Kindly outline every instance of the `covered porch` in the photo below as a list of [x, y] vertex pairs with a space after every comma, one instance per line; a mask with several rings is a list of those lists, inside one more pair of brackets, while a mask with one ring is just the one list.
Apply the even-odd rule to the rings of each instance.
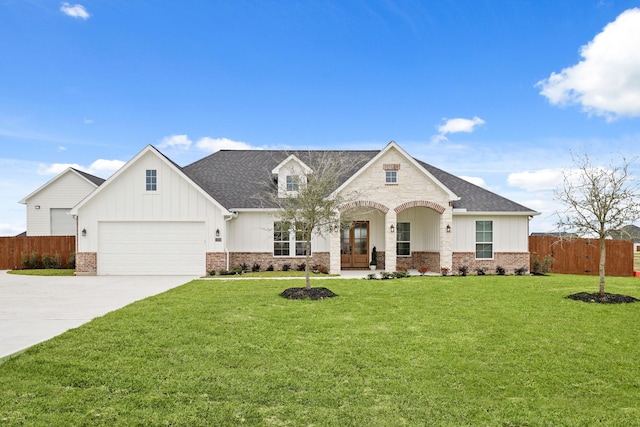
[[380, 203], [368, 201], [359, 201], [344, 206], [340, 214], [351, 219], [348, 226], [333, 231], [330, 236], [330, 271], [337, 274], [343, 271], [368, 270], [372, 260], [373, 247], [376, 249], [376, 270], [395, 271], [400, 268], [413, 270], [425, 265], [431, 271], [439, 272], [441, 267], [451, 268], [452, 260], [451, 241], [451, 208], [442, 206], [430, 201], [415, 201], [407, 202], [391, 208]]

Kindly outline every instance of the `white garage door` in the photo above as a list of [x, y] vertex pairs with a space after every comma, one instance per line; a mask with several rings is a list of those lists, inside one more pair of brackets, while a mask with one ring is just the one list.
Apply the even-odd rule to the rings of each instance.
[[203, 275], [205, 271], [205, 227], [203, 222], [100, 222], [99, 227], [99, 246], [97, 271], [98, 275]]

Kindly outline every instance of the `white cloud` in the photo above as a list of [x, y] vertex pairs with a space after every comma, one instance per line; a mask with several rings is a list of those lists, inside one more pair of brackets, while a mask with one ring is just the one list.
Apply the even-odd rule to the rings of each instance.
[[476, 126], [484, 124], [485, 122], [484, 120], [476, 116], [471, 119], [458, 118], [450, 119], [446, 119], [445, 123], [439, 126], [438, 130], [440, 134], [445, 134], [463, 132], [469, 133], [473, 132]]
[[122, 167], [126, 162], [119, 160], [111, 160], [99, 159], [94, 161], [88, 169], [87, 172], [93, 174], [100, 176], [109, 176]]
[[72, 5], [65, 1], [60, 8], [60, 12], [61, 11], [68, 16], [72, 17], [87, 20], [90, 16], [85, 7], [79, 4]]
[[459, 178], [460, 178], [480, 187], [487, 188], [487, 185], [484, 179], [480, 177], [476, 177], [460, 175]]
[[69, 167], [101, 177], [108, 177], [125, 164], [125, 162], [120, 160], [113, 160], [97, 159], [88, 167], [73, 163], [74, 164], [66, 163], [40, 164], [38, 168], [38, 174], [43, 175], [56, 175], [64, 171]]
[[577, 64], [564, 69], [558, 73], [552, 72], [548, 78], [538, 82], [535, 86], [541, 88], [540, 94], [546, 97], [551, 104], [561, 106], [575, 104], [581, 105], [584, 111], [601, 116], [611, 120], [619, 116], [640, 116], [640, 47], [640, 8], [633, 8], [626, 11], [619, 15], [616, 20], [609, 24], [586, 45], [581, 47], [580, 54], [584, 59]]
[[476, 116], [471, 119], [460, 118], [444, 119], [444, 123], [438, 126], [438, 134], [432, 136], [431, 141], [433, 144], [449, 140], [446, 136], [448, 134], [464, 132], [469, 133], [473, 132], [477, 126], [484, 124], [484, 120]]
[[173, 148], [179, 150], [187, 150], [192, 146], [192, 142], [185, 133], [178, 135], [173, 135], [165, 137], [163, 139], [157, 147], [161, 149], [169, 148]]
[[563, 169], [542, 169], [534, 172], [525, 171], [521, 172], [510, 173], [507, 178], [507, 182], [509, 186], [516, 187], [529, 191], [555, 190], [563, 181]]
[[236, 150], [255, 149], [259, 149], [248, 144], [244, 142], [231, 140], [227, 138], [216, 138], [204, 137], [197, 141], [196, 145], [200, 150], [213, 153], [214, 152], [225, 149], [226, 150]]

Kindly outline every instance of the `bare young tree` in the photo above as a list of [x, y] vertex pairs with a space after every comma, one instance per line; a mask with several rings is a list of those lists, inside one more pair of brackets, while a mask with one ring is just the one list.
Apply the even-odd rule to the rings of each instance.
[[288, 173], [292, 180], [288, 182], [278, 182], [276, 191], [262, 193], [269, 199], [264, 201], [269, 205], [276, 208], [274, 215], [282, 222], [293, 228], [295, 233], [299, 233], [305, 243], [305, 272], [306, 288], [311, 289], [310, 274], [310, 268], [311, 240], [313, 235], [327, 235], [331, 232], [350, 225], [351, 221], [348, 212], [341, 212], [341, 207], [362, 197], [363, 191], [347, 191], [335, 192], [344, 179], [366, 163], [367, 158], [352, 155], [346, 156], [342, 153], [334, 151], [300, 153], [295, 156], [309, 168], [303, 168], [294, 167]]
[[556, 197], [565, 207], [564, 211], [559, 212], [559, 229], [573, 231], [583, 235], [594, 235], [598, 237], [600, 246], [599, 279], [599, 296], [605, 296], [605, 266], [606, 252], [605, 239], [617, 230], [640, 219], [640, 191], [635, 176], [631, 173], [630, 168], [636, 158], [629, 160], [623, 157], [620, 163], [616, 165], [613, 161], [606, 167], [593, 165], [589, 156], [587, 154], [580, 156], [572, 156], [574, 168], [564, 173], [563, 187], [556, 192]]

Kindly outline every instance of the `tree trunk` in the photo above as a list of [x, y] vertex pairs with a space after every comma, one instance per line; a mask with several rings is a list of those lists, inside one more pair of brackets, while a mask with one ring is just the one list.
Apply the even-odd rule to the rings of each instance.
[[309, 235], [305, 236], [306, 237], [305, 248], [305, 274], [306, 288], [309, 289], [311, 288], [310, 277], [310, 250], [311, 246], [310, 237], [310, 232]]
[[604, 237], [600, 237], [600, 251], [599, 274], [599, 295], [604, 297], [605, 289], [605, 269], [606, 247], [606, 241]]

